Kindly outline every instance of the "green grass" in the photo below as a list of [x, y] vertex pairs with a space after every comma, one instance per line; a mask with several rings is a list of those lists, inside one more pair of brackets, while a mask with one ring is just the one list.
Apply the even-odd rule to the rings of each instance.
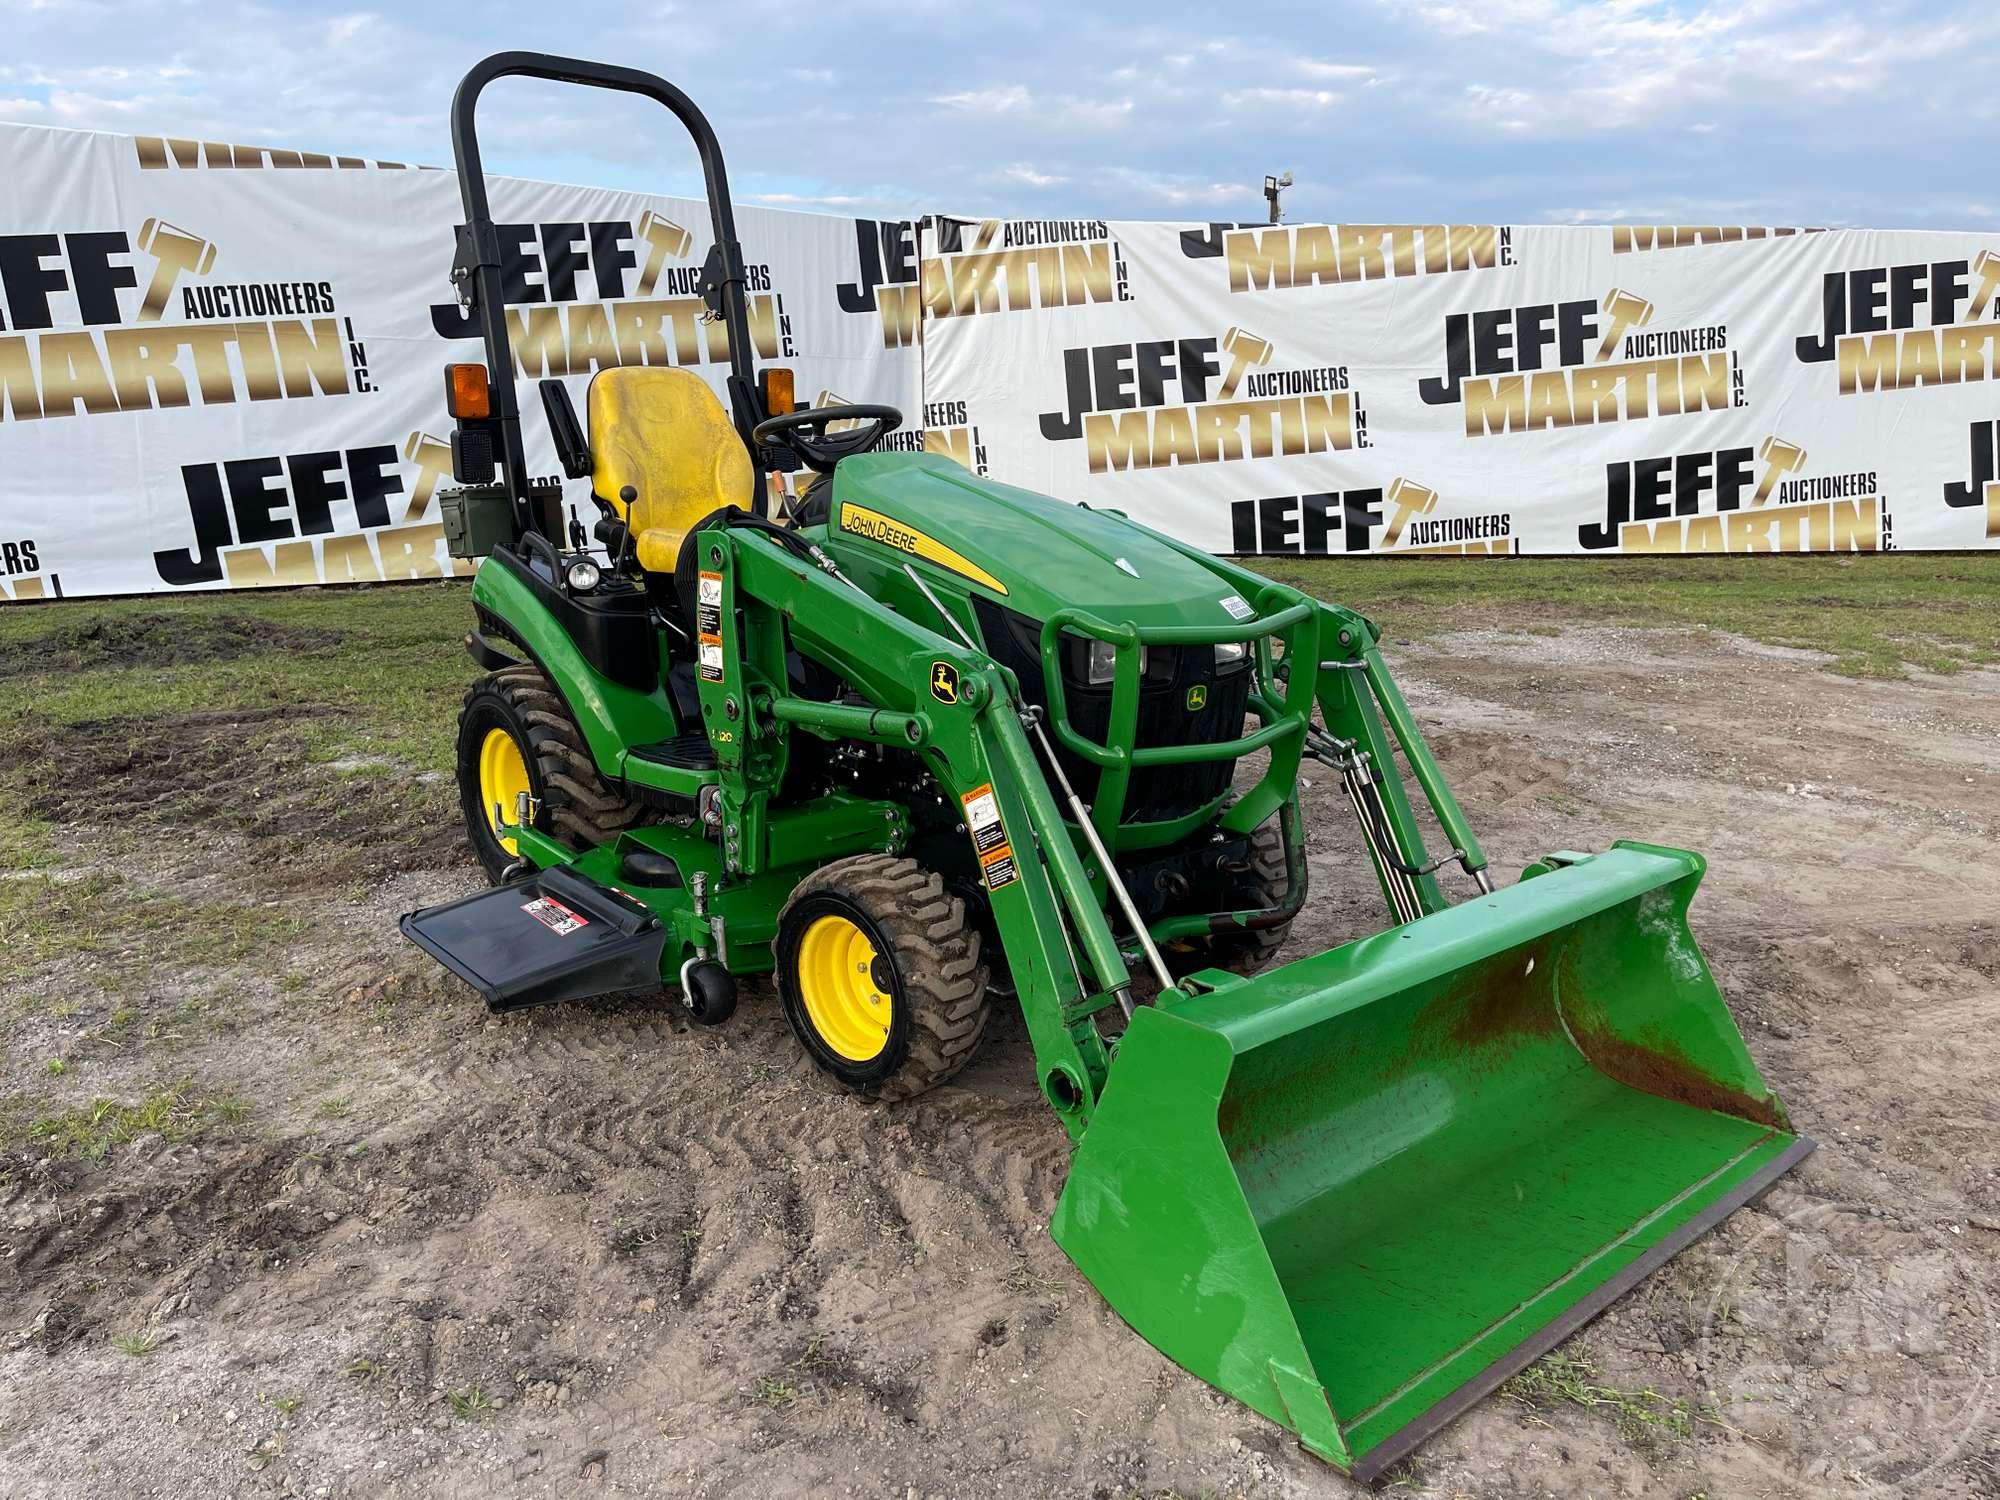
[[453, 1416], [459, 1420], [484, 1420], [492, 1416], [498, 1408], [479, 1384], [475, 1383], [466, 1388], [448, 1393], [448, 1402]]
[[755, 1400], [762, 1404], [775, 1410], [787, 1408], [795, 1403], [798, 1397], [797, 1389], [789, 1382], [779, 1376], [765, 1375], [758, 1378]]
[[1913, 666], [1940, 673], [2000, 661], [2000, 554], [1888, 554], [1827, 557], [1447, 558], [1256, 561], [1260, 572], [1366, 614], [1390, 637], [1423, 637], [1461, 628], [1510, 629], [1543, 636], [1565, 625], [1595, 624], [1720, 630], [1774, 645], [1829, 652], [1831, 670], [1845, 675], [1897, 677]]
[[188, 1078], [169, 1084], [155, 1085], [134, 1103], [104, 1097], [70, 1108], [53, 1108], [36, 1099], [20, 1094], [0, 1098], [0, 1151], [23, 1148], [99, 1161], [112, 1149], [151, 1132], [173, 1142], [189, 1140], [218, 1125], [238, 1123], [248, 1114], [248, 1104], [227, 1094], [197, 1093]]
[[1587, 1353], [1558, 1351], [1545, 1356], [1502, 1385], [1502, 1396], [1537, 1412], [1569, 1404], [1607, 1416], [1627, 1441], [1649, 1455], [1657, 1455], [1693, 1434], [1693, 1414], [1688, 1401], [1648, 1389], [1628, 1390], [1602, 1383], [1596, 1363]]
[[140, 1358], [150, 1354], [156, 1350], [162, 1341], [162, 1336], [156, 1331], [144, 1330], [123, 1334], [113, 1335], [110, 1340], [112, 1347], [118, 1352], [131, 1357]]
[[[0, 880], [0, 926], [10, 937], [0, 948], [0, 985], [16, 983], [54, 960], [73, 955], [105, 955], [123, 972], [143, 974], [156, 965], [212, 968], [246, 961], [288, 948], [304, 933], [305, 923], [293, 914], [259, 904], [193, 899], [136, 890], [118, 875], [98, 872], [71, 879], [33, 872]], [[127, 1024], [138, 1016], [135, 1010], [122, 1021], [114, 1015], [114, 1024]]]
[[[464, 685], [476, 672], [460, 643], [471, 622], [469, 590], [460, 584], [442, 584], [359, 590], [264, 591], [63, 603], [0, 609], [0, 659], [27, 663], [0, 697], [0, 740], [38, 722], [64, 725], [110, 718], [221, 709], [340, 705], [342, 712], [292, 722], [304, 734], [315, 761], [369, 754], [422, 768], [449, 770], [453, 726]], [[301, 642], [211, 661], [126, 663], [78, 657], [74, 644], [89, 623], [128, 627], [162, 620], [159, 635], [226, 622], [259, 622], [310, 635]]]

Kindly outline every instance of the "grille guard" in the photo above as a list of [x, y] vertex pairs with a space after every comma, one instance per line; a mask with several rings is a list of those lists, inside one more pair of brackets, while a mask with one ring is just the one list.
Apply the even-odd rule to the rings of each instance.
[[[1110, 838], [1121, 821], [1133, 773], [1140, 769], [1232, 760], [1268, 747], [1272, 756], [1257, 791], [1271, 788], [1288, 797], [1313, 712], [1320, 664], [1320, 606], [1284, 585], [1270, 584], [1258, 592], [1256, 613], [1245, 620], [1222, 626], [1149, 626], [1111, 621], [1078, 606], [1058, 610], [1043, 622], [1039, 641], [1050, 732], [1058, 744], [1096, 768], [1100, 777], [1091, 812], [1100, 833]], [[1256, 676], [1248, 707], [1262, 721], [1259, 728], [1229, 740], [1146, 746], [1136, 744], [1141, 690], [1141, 648], [1227, 644], [1242, 643], [1252, 652]], [[1086, 737], [1070, 722], [1060, 655], [1065, 634], [1111, 644], [1114, 658], [1108, 737], [1103, 743]], [[1242, 805], [1266, 807], [1269, 799], [1252, 794]], [[1273, 639], [1283, 642], [1282, 661], [1272, 651]]]

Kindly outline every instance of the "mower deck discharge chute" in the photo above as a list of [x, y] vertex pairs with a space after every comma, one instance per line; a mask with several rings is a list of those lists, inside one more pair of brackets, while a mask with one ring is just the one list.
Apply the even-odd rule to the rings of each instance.
[[[1810, 1151], [1759, 1078], [1685, 923], [1700, 858], [1647, 844], [1549, 856], [1501, 890], [1381, 658], [1370, 622], [1128, 520], [975, 477], [941, 455], [873, 452], [901, 415], [882, 405], [792, 409], [790, 372], [754, 368], [743, 265], [719, 149], [700, 111], [664, 79], [626, 69], [515, 52], [479, 64], [453, 102], [454, 141], [466, 211], [453, 275], [484, 333], [486, 361], [447, 372], [456, 479], [444, 502], [455, 555], [480, 557], [468, 649], [484, 669], [459, 719], [458, 775], [469, 836], [496, 888], [403, 918], [406, 934], [501, 1009], [661, 984], [703, 1025], [731, 1016], [739, 976], [770, 973], [791, 1028], [814, 1063], [864, 1097], [891, 1102], [948, 1081], [974, 1054], [996, 992], [1019, 1002], [1043, 1094], [1077, 1148], [1051, 1233], [1112, 1306], [1159, 1349], [1365, 1479], [1552, 1343]], [[527, 465], [504, 300], [506, 248], [488, 209], [473, 123], [479, 92], [510, 74], [630, 91], [668, 106], [694, 136], [709, 188], [712, 237], [701, 294], [728, 339], [727, 407], [691, 370], [609, 367], [591, 377], [585, 426], [558, 380], [541, 393], [564, 473], [590, 483], [598, 548]], [[1379, 934], [1269, 970], [1308, 893], [1299, 771], [1308, 760], [1345, 799], [1392, 924]], [[1432, 815], [1446, 852], [1430, 855], [1404, 776]], [[655, 217], [657, 242], [683, 254], [693, 236]], [[1454, 906], [1436, 876], [1452, 864], [1467, 884]]]

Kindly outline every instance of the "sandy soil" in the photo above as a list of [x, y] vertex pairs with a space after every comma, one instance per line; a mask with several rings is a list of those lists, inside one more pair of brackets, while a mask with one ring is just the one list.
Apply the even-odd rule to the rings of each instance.
[[[1168, 1364], [1113, 1317], [1045, 1234], [1068, 1159], [1062, 1131], [1034, 1093], [1020, 1018], [999, 1011], [981, 1055], [953, 1087], [885, 1111], [827, 1091], [805, 1067], [767, 991], [718, 1031], [692, 1030], [660, 1000], [601, 1001], [495, 1020], [397, 938], [399, 912], [474, 888], [447, 785], [360, 773], [315, 848], [291, 832], [297, 776], [241, 761], [239, 727], [202, 718], [79, 732], [56, 746], [73, 786], [55, 805], [67, 867], [115, 861], [130, 891], [254, 905], [308, 924], [280, 961], [159, 963], [125, 986], [148, 1045], [109, 1046], [91, 1012], [48, 1003], [132, 973], [134, 937], [44, 973], [11, 1037], [6, 1088], [31, 1089], [46, 1057], [79, 1058], [97, 1092], [129, 1096], [165, 1070], [254, 1101], [248, 1125], [177, 1143], [145, 1135], [98, 1163], [17, 1153], [0, 1196], [0, 1491], [10, 1495], [1062, 1495], [1345, 1495], [1357, 1491], [1272, 1426]], [[1392, 662], [1498, 868], [1628, 835], [1703, 850], [1712, 864], [1692, 921], [1760, 1066], [1822, 1149], [1764, 1203], [1739, 1213], [1571, 1343], [1593, 1374], [1569, 1396], [1493, 1396], [1392, 1477], [1398, 1494], [1825, 1495], [1892, 1483], [1923, 1497], [2000, 1494], [1992, 1271], [2000, 1252], [2000, 868], [2000, 675], [1851, 682], [1805, 655], [1681, 633], [1593, 630], [1397, 643]], [[1307, 953], [1380, 925], [1343, 803], [1312, 789], [1313, 897], [1285, 952]], [[181, 831], [141, 854], [110, 844], [107, 820], [135, 807]], [[159, 1342], [137, 1357], [109, 1340], [141, 1331]]]

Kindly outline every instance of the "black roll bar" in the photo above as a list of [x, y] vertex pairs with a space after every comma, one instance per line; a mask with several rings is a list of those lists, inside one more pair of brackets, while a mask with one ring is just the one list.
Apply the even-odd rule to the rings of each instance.
[[[505, 487], [525, 529], [538, 529], [525, 498], [525, 456], [500, 271], [498, 239], [491, 216], [475, 124], [476, 104], [485, 85], [501, 77], [522, 76], [643, 95], [667, 107], [690, 133], [701, 161], [715, 244], [703, 273], [703, 291], [724, 325], [729, 348], [731, 405], [737, 430], [754, 456], [757, 450], [751, 431], [763, 417], [756, 386], [743, 263], [720, 146], [706, 117], [683, 91], [654, 74], [629, 68], [526, 51], [494, 53], [470, 68], [455, 92], [451, 113], [452, 145], [466, 221], [460, 229], [455, 277], [461, 275], [482, 329], [491, 396], [491, 415], [498, 434]], [[757, 514], [764, 513], [761, 483], [750, 498]]]

